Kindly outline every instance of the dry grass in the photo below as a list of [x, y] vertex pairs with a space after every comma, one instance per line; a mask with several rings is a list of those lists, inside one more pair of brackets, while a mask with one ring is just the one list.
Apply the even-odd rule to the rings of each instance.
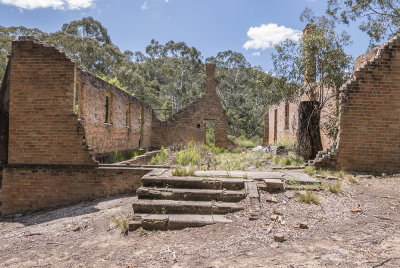
[[193, 176], [196, 170], [197, 169], [193, 166], [187, 166], [185, 167], [177, 167], [171, 171], [172, 175], [175, 176]]
[[320, 197], [312, 192], [313, 191], [306, 191], [306, 194], [300, 194], [299, 192], [298, 196], [300, 199], [302, 201], [306, 203], [320, 204]]
[[337, 182], [333, 184], [330, 184], [328, 188], [331, 193], [335, 193], [336, 194], [340, 192], [341, 192], [341, 186], [342, 186], [340, 182]]

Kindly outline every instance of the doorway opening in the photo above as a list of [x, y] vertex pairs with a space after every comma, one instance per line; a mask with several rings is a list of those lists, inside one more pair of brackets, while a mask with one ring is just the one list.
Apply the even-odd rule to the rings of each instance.
[[206, 140], [205, 144], [209, 146], [214, 146], [215, 144], [215, 120], [205, 120], [204, 122], [205, 124]]

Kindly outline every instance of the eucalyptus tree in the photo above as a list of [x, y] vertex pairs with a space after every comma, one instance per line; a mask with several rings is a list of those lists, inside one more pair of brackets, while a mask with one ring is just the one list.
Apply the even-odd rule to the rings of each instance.
[[379, 42], [396, 34], [400, 33], [400, 1], [396, 0], [328, 0], [328, 4], [327, 13], [336, 19], [340, 19], [344, 23], [348, 24], [352, 21], [360, 21], [359, 28], [370, 36], [372, 45], [374, 42]]

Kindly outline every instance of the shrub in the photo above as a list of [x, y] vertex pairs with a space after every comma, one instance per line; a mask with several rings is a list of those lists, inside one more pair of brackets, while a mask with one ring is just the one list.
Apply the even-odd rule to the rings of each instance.
[[256, 161], [258, 162], [255, 162], [255, 167], [258, 168], [262, 166], [262, 163], [260, 161]]
[[233, 153], [241, 153], [242, 151], [243, 150], [239, 147], [237, 147], [233, 149], [232, 152]]
[[193, 165], [197, 165], [201, 159], [200, 150], [199, 146], [192, 140], [191, 140], [185, 148], [181, 150], [176, 153], [176, 160], [179, 165], [184, 166]]
[[287, 157], [285, 158], [281, 161], [282, 165], [287, 166], [287, 165], [291, 165], [292, 163], [292, 162], [291, 158]]
[[341, 184], [342, 183], [338, 182], [337, 183], [329, 185], [329, 190], [331, 193], [335, 193], [336, 194], [340, 192], [341, 190]]
[[348, 179], [349, 182], [354, 184], [358, 182], [357, 181], [353, 176], [349, 176]]
[[274, 163], [278, 165], [280, 163], [281, 159], [279, 156], [276, 156], [274, 159]]
[[184, 167], [178, 167], [173, 170], [171, 172], [173, 176], [193, 176], [196, 170], [194, 166], [188, 166]]
[[314, 193], [310, 191], [306, 191], [306, 194], [301, 194], [299, 193], [298, 195], [301, 201], [305, 202], [306, 203], [310, 203], [319, 204], [320, 202], [320, 198], [319, 196], [314, 194]]
[[151, 161], [149, 162], [153, 165], [160, 165], [164, 163], [168, 160], [169, 156], [169, 152], [162, 146], [160, 152], [156, 156], [152, 157]]
[[[237, 145], [244, 148], [252, 148], [256, 146], [257, 144], [256, 142], [250, 139], [248, 139], [244, 136], [243, 135], [239, 137], [229, 136], [230, 139]], [[256, 139], [258, 138], [253, 138]]]

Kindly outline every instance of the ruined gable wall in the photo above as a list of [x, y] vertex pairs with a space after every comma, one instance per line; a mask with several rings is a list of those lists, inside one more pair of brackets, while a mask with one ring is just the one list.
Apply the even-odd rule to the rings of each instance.
[[215, 120], [215, 145], [219, 147], [228, 147], [229, 145], [226, 134], [227, 126], [226, 114], [221, 104], [215, 89], [218, 83], [215, 78], [215, 65], [207, 64], [206, 67], [206, 92], [203, 97], [195, 101], [188, 106], [174, 114], [172, 117], [165, 121], [160, 121], [153, 114], [153, 123], [152, 144], [154, 147], [178, 145], [187, 144], [192, 138], [195, 142], [202, 143], [206, 142], [206, 126], [204, 120]]
[[341, 96], [340, 126], [339, 131], [337, 163], [336, 168], [360, 171], [400, 171], [400, 55], [400, 40], [398, 35], [381, 47], [375, 58], [368, 62], [354, 73], [354, 78], [345, 84], [342, 89]]
[[[129, 94], [97, 77], [90, 73], [77, 69], [77, 81], [79, 85], [80, 94], [79, 109], [79, 116], [84, 122], [86, 130], [87, 142], [95, 155], [100, 155], [110, 153], [117, 151], [132, 151], [139, 148], [139, 140], [141, 127], [139, 121], [141, 115], [144, 117], [143, 126], [142, 142], [141, 147], [147, 148], [151, 146], [149, 141], [151, 137], [151, 122], [152, 110], [150, 106]], [[106, 96], [111, 97], [109, 105], [110, 121], [106, 124]], [[129, 102], [129, 125], [126, 124], [127, 108]]]
[[17, 164], [31, 163], [40, 164], [71, 164], [92, 165], [96, 164], [90, 157], [88, 151], [84, 149], [84, 139], [85, 133], [82, 125], [78, 122], [77, 117], [73, 112], [75, 73], [75, 65], [66, 55], [55, 48], [29, 39], [12, 42], [12, 53], [10, 61], [10, 95], [8, 164]]

